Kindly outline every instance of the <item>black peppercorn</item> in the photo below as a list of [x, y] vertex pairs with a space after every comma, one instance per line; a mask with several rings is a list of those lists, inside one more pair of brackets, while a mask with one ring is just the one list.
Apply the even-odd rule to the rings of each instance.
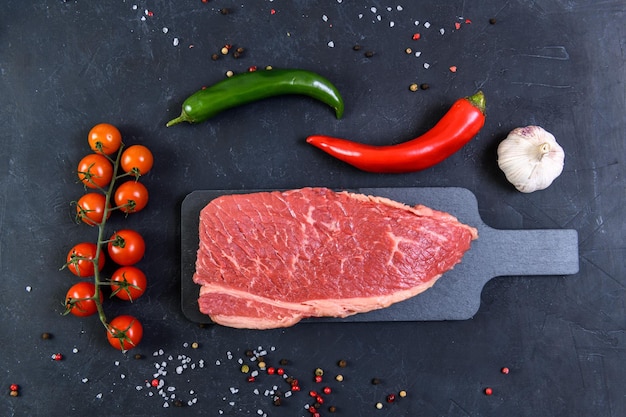
[[352, 49], [355, 51], [359, 51], [361, 50], [361, 46], [357, 44], [355, 45], [354, 45]]
[[429, 84], [424, 83], [420, 85], [420, 89], [425, 90], [429, 89], [430, 85], [429, 87]]
[[496, 24], [496, 18], [490, 18], [489, 21], [489, 23], [493, 25]]
[[371, 382], [373, 385], [377, 385], [381, 383], [381, 380], [378, 378], [373, 378], [371, 381]]
[[182, 402], [180, 399], [176, 399], [173, 403], [175, 407], [180, 407], [184, 406], [183, 400]]
[[139, 360], [144, 358], [144, 356], [142, 354], [138, 353], [134, 355], [134, 359]]
[[329, 406], [328, 409], [328, 411], [332, 413], [336, 412], [337, 409], [336, 406]]
[[230, 13], [230, 9], [226, 8], [221, 8], [220, 11], [221, 14], [224, 15], [228, 15]]
[[345, 368], [347, 365], [347, 361], [342, 359], [338, 361], [338, 366], [341, 368]]
[[280, 359], [279, 364], [283, 366], [288, 365], [289, 361], [288, 363], [288, 360], [283, 358], [284, 359]]
[[374, 56], [374, 52], [372, 51], [368, 51], [364, 53], [365, 57], [370, 58]]
[[254, 356], [254, 352], [251, 350], [249, 349], [245, 351], [245, 355], [248, 357], [252, 357]]
[[41, 338], [44, 340], [48, 340], [52, 338], [52, 335], [50, 333], [44, 332], [43, 334], [42, 332]]

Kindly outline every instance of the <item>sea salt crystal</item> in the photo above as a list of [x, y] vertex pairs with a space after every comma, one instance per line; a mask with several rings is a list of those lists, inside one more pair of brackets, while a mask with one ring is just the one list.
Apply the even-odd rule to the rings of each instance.
[[416, 51], [418, 52], [415, 52], [415, 56], [417, 57], [421, 56], [421, 52], [420, 51]]
[[26, 288], [25, 288], [27, 292], [31, 292], [32, 291], [32, 287], [30, 286], [26, 286]]
[[428, 22], [425, 22], [424, 25], [425, 28], [428, 28], [432, 25]]
[[102, 393], [98, 393], [95, 397], [95, 398], [100, 399], [101, 399], [103, 395]]
[[443, 35], [445, 33], [445, 29], [443, 28], [442, 28], [439, 30], [441, 35]]
[[327, 47], [333, 48], [335, 46], [333, 41], [329, 41], [327, 45], [329, 46]]
[[183, 368], [182, 366], [178, 366], [176, 369], [176, 373], [180, 375], [181, 374], [183, 373]]
[[395, 22], [391, 21], [390, 21], [389, 25], [390, 27], [394, 27], [395, 26]]
[[326, 15], [322, 15], [322, 19], [325, 23], [326, 22], [328, 21], [328, 17]]
[[403, 10], [403, 6], [399, 5], [398, 5], [396, 9], [399, 11], [402, 11]]
[[173, 46], [178, 46], [179, 44], [179, 40], [177, 37], [173, 39]]
[[88, 378], [84, 378], [81, 380], [83, 383], [86, 383], [90, 380]]
[[376, 13], [377, 12], [377, 8], [375, 7], [371, 7], [370, 10], [372, 13]]
[[425, 69], [427, 69], [431, 66], [430, 65], [429, 63], [424, 63], [424, 65], [423, 65]]

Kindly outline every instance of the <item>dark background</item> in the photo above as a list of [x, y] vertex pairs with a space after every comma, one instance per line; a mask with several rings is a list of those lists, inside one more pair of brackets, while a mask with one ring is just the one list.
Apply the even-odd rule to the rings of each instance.
[[[626, 416], [626, 337], [624, 243], [625, 170], [624, 1], [445, 1], [441, 2], [283, 1], [13, 1], [5, 1], [0, 17], [0, 303], [0, 414], [13, 416], [64, 415], [150, 416], [159, 414], [306, 416], [314, 368], [324, 368], [326, 383], [334, 388], [325, 405], [336, 404], [338, 416]], [[181, 314], [180, 207], [185, 194], [198, 189], [276, 189], [317, 185], [337, 188], [451, 186], [469, 188], [477, 197], [481, 216], [490, 227], [506, 229], [576, 229], [579, 236], [580, 272], [570, 276], [510, 277], [491, 280], [483, 291], [479, 313], [468, 321], [379, 323], [303, 323], [285, 330], [251, 331], [193, 324]], [[74, 179], [77, 162], [89, 151], [86, 140], [89, 129], [100, 121], [118, 125], [126, 144], [142, 143], [153, 149], [156, 167], [144, 180], [152, 195], [147, 209], [133, 217], [113, 216], [109, 227], [131, 226], [144, 234], [149, 248], [141, 265], [149, 277], [149, 290], [132, 305], [109, 302], [106, 314], [133, 313], [144, 323], [145, 335], [140, 346], [125, 356], [108, 347], [102, 325], [94, 318], [61, 317], [63, 295], [76, 280], [67, 270], [59, 270], [71, 245], [96, 238], [95, 230], [73, 222], [70, 203], [84, 192]], [[487, 123], [478, 136], [457, 154], [430, 170], [406, 175], [378, 175], [359, 172], [304, 143], [307, 134], [324, 133], [376, 144], [405, 141], [429, 129], [456, 99], [483, 89], [488, 101]], [[326, 75], [340, 90], [347, 106], [344, 118], [338, 121], [329, 107], [306, 97], [280, 97], [228, 111], [201, 125], [164, 128], [189, 93], [222, 79], [227, 70], [241, 72], [251, 66], [300, 67]], [[506, 181], [496, 164], [496, 146], [514, 127], [539, 124], [554, 134], [567, 153], [564, 172], [547, 190], [521, 195]], [[252, 385], [238, 369], [247, 349], [267, 349], [268, 364], [288, 358], [287, 371], [299, 379], [304, 390], [275, 408], [264, 391], [283, 383], [264, 374]], [[246, 48], [243, 58], [210, 59], [225, 43]], [[404, 388], [409, 396], [376, 411], [375, 403]], [[146, 385], [161, 368], [167, 399]], [[429, 83], [430, 90], [409, 92], [409, 84]], [[8, 396], [12, 382], [20, 385], [20, 397]], [[332, 379], [338, 371], [346, 376], [342, 384]], [[335, 365], [340, 358], [349, 362], [344, 370]], [[175, 398], [185, 403], [184, 410], [174, 407]], [[50, 359], [57, 352], [64, 355], [62, 362]], [[42, 341], [41, 333], [50, 332], [54, 338]], [[484, 388], [493, 387], [493, 396], [483, 395]]]

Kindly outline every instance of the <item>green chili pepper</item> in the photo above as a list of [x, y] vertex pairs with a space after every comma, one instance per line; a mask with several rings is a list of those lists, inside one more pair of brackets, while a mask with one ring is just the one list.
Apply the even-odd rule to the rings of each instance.
[[168, 122], [168, 127], [184, 121], [192, 123], [196, 123], [204, 121], [227, 109], [277, 95], [296, 94], [309, 96], [322, 102], [334, 108], [337, 119], [341, 118], [344, 110], [343, 100], [338, 90], [329, 80], [314, 72], [298, 69], [272, 69], [270, 70], [260, 70], [238, 74], [198, 91], [186, 99], [183, 104], [180, 116]]

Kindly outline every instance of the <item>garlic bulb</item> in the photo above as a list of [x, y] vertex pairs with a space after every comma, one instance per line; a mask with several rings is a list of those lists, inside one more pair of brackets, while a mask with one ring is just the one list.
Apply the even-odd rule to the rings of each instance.
[[504, 173], [508, 181], [514, 185], [520, 192], [527, 193], [547, 188], [562, 172], [564, 163], [564, 152], [562, 148], [556, 141], [553, 135], [539, 126], [527, 126], [512, 130], [507, 137], [499, 145], [497, 150], [499, 167]]

